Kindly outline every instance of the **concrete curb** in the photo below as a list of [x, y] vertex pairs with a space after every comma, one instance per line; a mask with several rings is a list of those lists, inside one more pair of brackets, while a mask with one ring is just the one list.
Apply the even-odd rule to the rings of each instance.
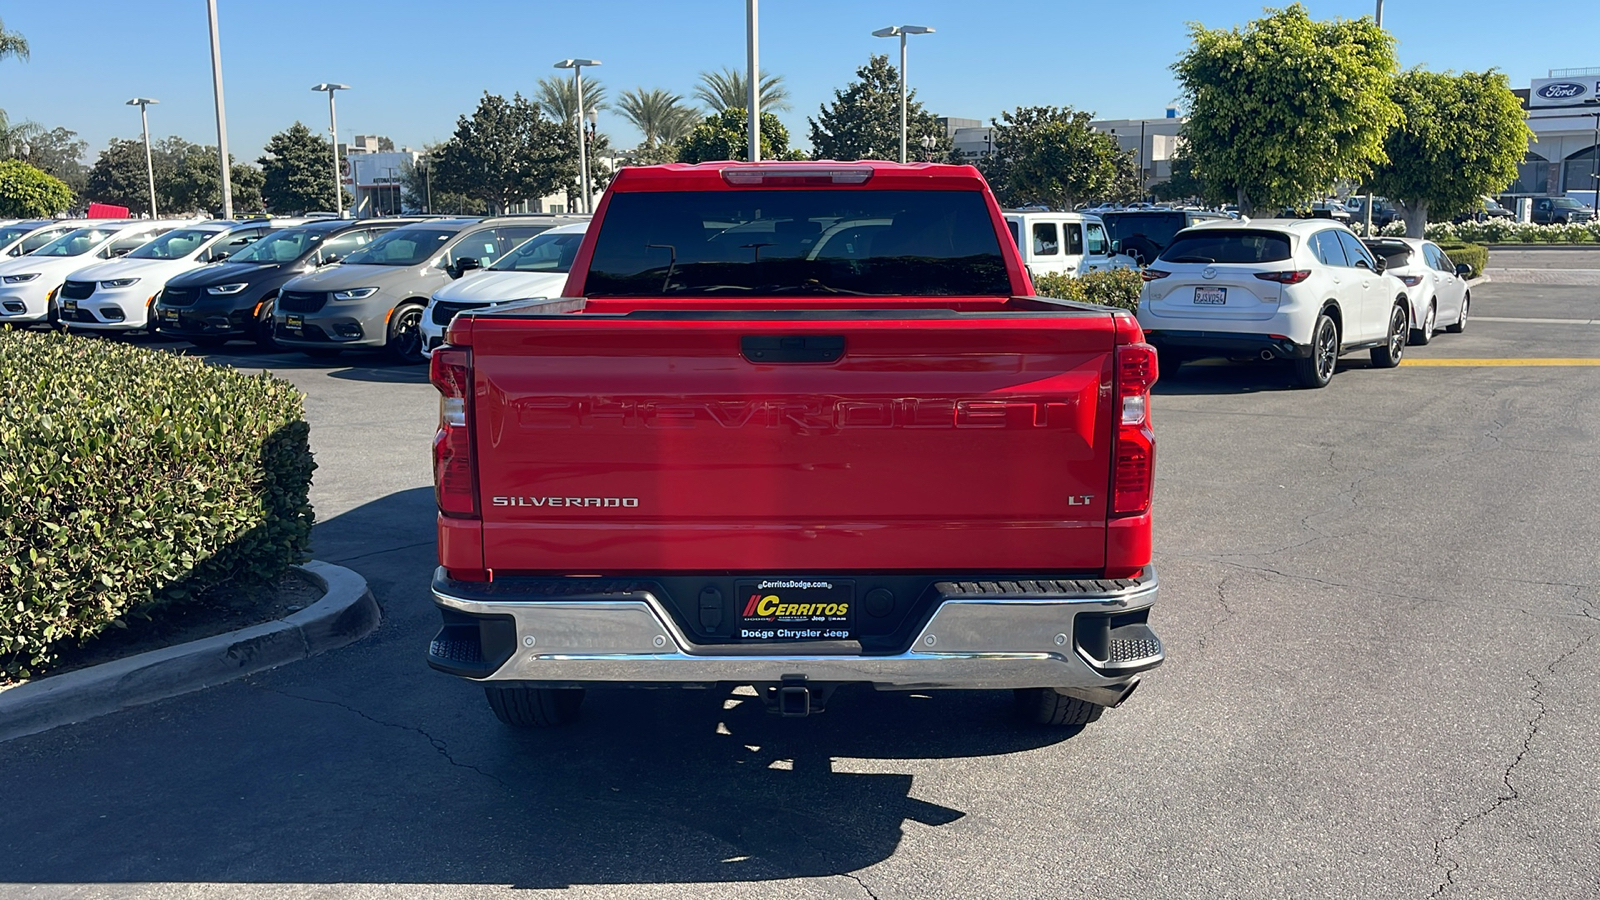
[[314, 560], [297, 568], [325, 587], [324, 597], [309, 607], [283, 619], [158, 650], [72, 672], [41, 678], [0, 693], [0, 742], [161, 699], [181, 695], [348, 645], [373, 631], [381, 621], [381, 612], [364, 578], [350, 569]]

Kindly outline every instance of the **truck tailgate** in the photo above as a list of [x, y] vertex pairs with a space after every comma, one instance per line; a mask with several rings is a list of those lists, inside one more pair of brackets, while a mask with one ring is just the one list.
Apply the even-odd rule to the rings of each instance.
[[679, 571], [845, 572], [894, 570], [1067, 572], [1097, 570], [1105, 559], [1115, 325], [1109, 312], [1017, 313], [815, 310], [803, 313], [722, 312], [481, 318], [473, 326], [474, 410], [485, 567], [501, 570], [607, 574]]

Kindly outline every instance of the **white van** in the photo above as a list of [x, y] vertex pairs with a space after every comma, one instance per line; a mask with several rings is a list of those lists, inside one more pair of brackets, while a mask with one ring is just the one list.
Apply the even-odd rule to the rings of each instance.
[[1031, 277], [1049, 274], [1080, 275], [1095, 271], [1138, 267], [1131, 257], [1115, 251], [1104, 224], [1098, 216], [1083, 213], [1022, 210], [1008, 210], [1004, 216]]

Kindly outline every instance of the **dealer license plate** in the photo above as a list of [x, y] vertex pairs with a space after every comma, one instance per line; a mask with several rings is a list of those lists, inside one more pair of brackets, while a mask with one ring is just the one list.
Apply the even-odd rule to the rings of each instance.
[[61, 306], [64, 313], [74, 313], [78, 310], [77, 302], [72, 300], [67, 300], [62, 302]]
[[771, 578], [738, 581], [735, 586], [739, 603], [738, 636], [742, 641], [756, 643], [803, 641], [853, 640], [855, 615], [854, 582], [828, 579]]
[[173, 323], [177, 323], [179, 319], [179, 313], [175, 310], [163, 310], [161, 313], [161, 319], [166, 322]]
[[300, 329], [303, 325], [303, 317], [299, 315], [288, 315], [285, 319], [285, 327], [292, 329]]
[[1213, 288], [1195, 287], [1194, 292], [1193, 303], [1204, 305], [1225, 305], [1227, 288], [1219, 287]]

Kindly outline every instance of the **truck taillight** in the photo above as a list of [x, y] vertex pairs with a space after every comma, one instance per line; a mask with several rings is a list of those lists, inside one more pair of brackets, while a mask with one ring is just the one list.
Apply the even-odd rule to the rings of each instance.
[[433, 444], [433, 463], [437, 505], [443, 515], [455, 517], [474, 517], [478, 515], [477, 489], [470, 431], [473, 384], [470, 349], [446, 347], [435, 350], [430, 363], [430, 380], [440, 393], [440, 421]]
[[1145, 342], [1118, 346], [1116, 360], [1116, 373], [1120, 412], [1114, 455], [1112, 514], [1116, 516], [1141, 515], [1149, 509], [1153, 488], [1154, 460], [1154, 436], [1149, 421], [1149, 392], [1157, 378], [1157, 360], [1154, 348]]

